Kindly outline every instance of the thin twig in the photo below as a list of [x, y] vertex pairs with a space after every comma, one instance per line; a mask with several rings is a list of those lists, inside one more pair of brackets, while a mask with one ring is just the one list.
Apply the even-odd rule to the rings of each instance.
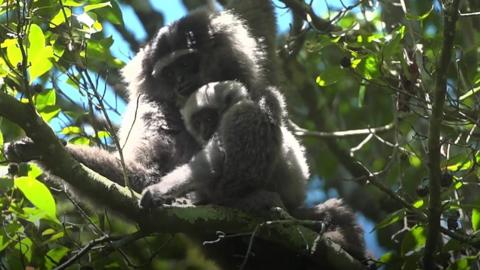
[[305, 137], [309, 136], [325, 138], [334, 138], [354, 136], [359, 136], [364, 135], [375, 134], [384, 132], [394, 129], [394, 123], [390, 123], [386, 125], [378, 127], [361, 129], [348, 130], [344, 131], [325, 132], [317, 131], [310, 131], [302, 128], [297, 125], [290, 120], [290, 125], [293, 127], [295, 135]]
[[441, 54], [435, 81], [435, 87], [433, 93], [433, 98], [432, 109], [429, 124], [428, 149], [429, 192], [429, 205], [427, 237], [424, 251], [423, 264], [424, 269], [436, 269], [435, 256], [434, 256], [437, 251], [440, 231], [440, 219], [442, 211], [441, 198], [441, 185], [440, 181], [441, 175], [441, 169], [440, 165], [441, 161], [441, 151], [440, 131], [443, 118], [443, 110], [447, 85], [448, 68], [450, 65], [455, 35], [455, 27], [458, 16], [458, 9], [460, 0], [455, 0], [450, 5], [445, 7], [443, 39], [443, 44]]
[[118, 237], [104, 236], [100, 237], [91, 241], [85, 246], [75, 255], [70, 258], [66, 261], [54, 269], [54, 270], [58, 270], [65, 269], [79, 259], [90, 250], [97, 245], [100, 244], [118, 239]]

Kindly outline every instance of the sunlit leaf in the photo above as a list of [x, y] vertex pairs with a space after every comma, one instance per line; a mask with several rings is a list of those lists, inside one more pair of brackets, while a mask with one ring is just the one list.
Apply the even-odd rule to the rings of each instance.
[[459, 181], [457, 181], [456, 183], [455, 181], [454, 187], [457, 191], [459, 189], [463, 186], [463, 182]]
[[60, 232], [57, 232], [50, 237], [47, 241], [48, 242], [52, 242], [59, 239], [64, 237], [65, 235], [66, 234], [62, 231], [58, 231]]
[[97, 22], [96, 20], [92, 26], [93, 28], [94, 29], [99, 32], [102, 31], [103, 27], [101, 23], [97, 20]]
[[49, 122], [50, 121], [57, 116], [61, 111], [61, 109], [57, 106], [48, 106], [39, 111], [39, 113], [40, 115], [45, 122]]
[[106, 8], [95, 10], [96, 13], [102, 18], [104, 18], [111, 23], [119, 25], [123, 24], [122, 12], [121, 11], [120, 7], [117, 2], [118, 1], [111, 1], [110, 4], [111, 4], [111, 8]]
[[42, 210], [52, 217], [56, 218], [56, 204], [54, 199], [50, 191], [44, 184], [37, 180], [31, 177], [19, 177], [15, 179], [14, 184], [35, 207]]
[[65, 6], [78, 7], [82, 5], [81, 1], [80, 3], [76, 1], [72, 0], [62, 0], [62, 4]]
[[365, 83], [361, 83], [363, 84], [360, 84], [358, 98], [358, 106], [359, 108], [363, 107], [366, 91], [366, 87]]
[[402, 209], [401, 209], [389, 215], [383, 220], [376, 224], [375, 228], [378, 229], [384, 228], [395, 223], [399, 221], [405, 217], [405, 211]]
[[[7, 76], [9, 72], [9, 68], [7, 64], [3, 58], [0, 58], [0, 78]], [[1, 82], [0, 80], [0, 84], [3, 84], [2, 81]], [[1, 80], [3, 79], [0, 79]]]
[[56, 93], [54, 89], [49, 89], [51, 90], [43, 91], [35, 95], [34, 99], [37, 110], [41, 110], [45, 108], [45, 107], [52, 106], [56, 104]]
[[434, 9], [434, 5], [432, 5], [430, 9], [425, 13], [420, 15], [415, 15], [408, 13], [406, 14], [406, 18], [410, 20], [419, 20], [417, 21], [423, 20], [429, 16], [432, 12]]
[[45, 259], [45, 268], [47, 269], [51, 269], [58, 265], [60, 263], [61, 259], [67, 255], [70, 250], [69, 248], [62, 246], [49, 250], [45, 256], [49, 259]]
[[403, 40], [406, 28], [404, 25], [402, 25], [398, 28], [390, 35], [391, 37], [382, 48], [383, 53], [383, 57], [388, 59], [389, 58], [400, 52], [401, 52], [401, 41]]
[[473, 209], [472, 212], [472, 218], [471, 216], [472, 222], [472, 228], [475, 232], [476, 231], [480, 228], [480, 211], [477, 209]]
[[449, 269], [456, 270], [469, 270], [474, 269], [470, 267], [471, 262], [477, 260], [478, 262], [478, 258], [473, 257], [462, 257], [454, 262]]
[[37, 164], [33, 163], [28, 163], [26, 167], [27, 169], [27, 176], [31, 177], [32, 178], [36, 178], [42, 175], [43, 171]]
[[80, 127], [76, 126], [68, 126], [64, 128], [63, 128], [61, 132], [63, 134], [68, 135], [77, 134], [81, 134], [82, 131]]
[[419, 226], [417, 226], [411, 231], [416, 241], [416, 247], [419, 248], [423, 247], [425, 245], [426, 239], [425, 229], [423, 227]]
[[406, 233], [402, 241], [401, 248], [401, 254], [405, 255], [410, 253], [412, 252], [416, 252], [420, 250], [424, 247], [426, 240], [425, 229], [421, 226], [415, 226], [414, 228], [407, 232]]
[[70, 17], [72, 14], [71, 9], [67, 8], [63, 9], [61, 9], [50, 21], [50, 25], [53, 29], [54, 28], [64, 23], [65, 23], [66, 19], [70, 18]]
[[18, 64], [22, 62], [23, 57], [17, 41], [17, 39], [6, 39], [5, 41], [1, 43], [1, 47], [6, 49], [6, 55], [9, 63], [14, 67], [18, 66]]
[[3, 134], [1, 130], [0, 131], [0, 160], [2, 160], [4, 146], [3, 147], [4, 143]]
[[18, 252], [24, 256], [29, 263], [32, 259], [33, 251], [32, 245], [33, 247], [33, 243], [31, 239], [27, 237], [25, 237], [16, 242], [14, 248], [19, 251]]
[[335, 83], [342, 78], [345, 74], [345, 70], [339, 66], [337, 67], [333, 67], [324, 71], [316, 77], [316, 84], [322, 87], [330, 85]]
[[97, 9], [105, 7], [110, 7], [112, 6], [110, 2], [103, 2], [105, 3], [101, 3], [95, 4], [87, 5], [84, 7], [84, 11], [86, 12]]
[[53, 66], [50, 60], [53, 56], [53, 48], [50, 46], [46, 46], [45, 41], [45, 37], [43, 32], [41, 28], [35, 24], [31, 24], [28, 39], [29, 44], [28, 51], [28, 57], [29, 67], [28, 69], [30, 77], [30, 82], [34, 81], [37, 78], [50, 70]]
[[365, 78], [369, 80], [374, 78], [379, 75], [378, 66], [378, 61], [372, 54], [364, 59], [363, 60], [358, 66], [358, 70], [362, 73]]
[[13, 240], [11, 238], [6, 236], [3, 232], [0, 232], [0, 252], [6, 248], [9, 244], [13, 242]]
[[44, 236], [51, 235], [57, 232], [55, 230], [51, 228], [47, 228], [47, 229], [43, 231], [41, 235]]
[[421, 160], [418, 156], [414, 155], [409, 155], [409, 162], [413, 167], [418, 168], [421, 166], [422, 162]]
[[97, 134], [98, 138], [102, 139], [111, 137], [110, 133], [107, 131], [99, 131]]
[[418, 200], [413, 204], [414, 209], [415, 208], [421, 208], [424, 204], [424, 200], [422, 199]]
[[387, 263], [394, 257], [394, 253], [392, 252], [388, 252], [384, 254], [383, 253], [382, 257], [379, 258], [379, 261], [383, 263]]
[[77, 145], [90, 145], [90, 140], [88, 138], [84, 137], [76, 137], [69, 140], [69, 143]]

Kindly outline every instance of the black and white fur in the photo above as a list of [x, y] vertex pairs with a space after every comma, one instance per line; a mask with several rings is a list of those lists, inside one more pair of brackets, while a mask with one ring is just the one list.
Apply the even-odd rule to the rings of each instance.
[[[234, 120], [229, 118], [229, 110], [238, 109], [251, 101], [247, 89], [240, 83], [236, 81], [211, 82], [190, 95], [181, 111], [182, 116], [187, 129], [203, 147], [211, 140], [218, 140], [218, 145], [222, 144], [222, 138], [221, 134], [225, 133], [223, 124]], [[299, 219], [323, 221], [324, 226], [312, 227], [317, 231], [322, 231], [324, 237], [328, 238], [340, 244], [353, 255], [358, 258], [363, 258], [365, 249], [362, 237], [363, 233], [361, 228], [356, 222], [353, 212], [340, 199], [331, 199], [323, 203], [310, 208], [305, 207], [295, 208], [290, 208], [290, 213]], [[281, 127], [282, 143], [279, 158], [275, 165], [271, 183], [280, 182], [280, 185], [302, 187], [309, 175], [308, 168], [304, 155], [304, 149], [287, 128]], [[303, 194], [303, 189], [295, 192], [284, 190], [279, 190], [280, 196], [283, 202], [298, 201], [298, 198], [288, 198], [289, 193]], [[282, 96], [273, 89], [269, 89], [282, 101]], [[214, 171], [215, 165], [210, 163], [206, 170]], [[218, 150], [213, 153], [222, 152]], [[291, 204], [286, 203], [289, 207]]]
[[[252, 191], [263, 190], [267, 192], [274, 192], [278, 194], [283, 204], [289, 209], [294, 209], [303, 203], [305, 191], [305, 184], [309, 176], [308, 166], [305, 159], [303, 148], [293, 135], [284, 125], [283, 116], [278, 127], [268, 127], [272, 129], [278, 128], [278, 141], [278, 155], [264, 168], [253, 168], [253, 170], [271, 170], [271, 174], [266, 176], [252, 172], [248, 176], [241, 170], [248, 170], [240, 164], [245, 162], [234, 157], [246, 153], [256, 162], [254, 155], [261, 155], [262, 149], [249, 150], [244, 148], [253, 142], [244, 142], [241, 138], [253, 135], [243, 133], [251, 131], [248, 126], [251, 122], [255, 123], [255, 117], [261, 117], [261, 115], [251, 115], [251, 110], [255, 105], [250, 96], [247, 89], [242, 83], [235, 81], [223, 81], [206, 84], [190, 95], [181, 111], [186, 128], [197, 140], [203, 148], [190, 162], [169, 173], [158, 185], [158, 190], [162, 193], [166, 182], [178, 182], [178, 179], [185, 179], [181, 185], [195, 185], [194, 182], [209, 183], [208, 188], [201, 194], [207, 202], [224, 203], [233, 198], [236, 202], [243, 195]], [[283, 111], [283, 103], [282, 96], [273, 87], [267, 87], [266, 91], [280, 103]], [[238, 166], [228, 165], [228, 159], [234, 159]], [[210, 188], [217, 187], [221, 189], [216, 193]], [[232, 129], [236, 129], [236, 133], [231, 133]], [[175, 197], [179, 195], [165, 194]], [[262, 180], [258, 177], [268, 177]], [[252, 183], [242, 183], [248, 180]], [[237, 184], [236, 188], [230, 184]], [[174, 192], [180, 190], [173, 188]]]
[[[229, 11], [217, 13], [197, 11], [159, 30], [158, 34], [142, 49], [122, 71], [129, 88], [129, 101], [119, 133], [120, 142], [125, 159], [127, 174], [133, 189], [143, 194], [140, 203], [145, 208], [158, 206], [168, 202], [168, 197], [194, 192], [200, 203], [211, 203], [242, 208], [284, 206], [291, 214], [299, 209], [299, 216], [306, 219], [347, 217], [336, 223], [346, 232], [355, 223], [353, 213], [339, 203], [332, 203], [312, 209], [301, 209], [305, 194], [305, 182], [309, 175], [302, 147], [287, 128], [285, 123], [288, 118], [282, 95], [268, 82], [264, 50], [250, 34], [244, 22]], [[220, 96], [221, 103], [206, 102], [221, 110], [218, 116], [218, 126], [211, 135], [202, 135], [191, 128], [193, 119], [187, 116], [185, 126], [180, 109], [186, 115], [189, 101], [210, 87], [214, 88], [213, 97]], [[124, 183], [122, 167], [117, 154], [95, 147], [84, 147], [67, 145], [67, 149], [78, 160], [97, 172], [120, 184]], [[337, 237], [343, 246], [354, 246], [363, 252], [363, 235], [356, 230], [354, 237]], [[229, 93], [228, 87], [233, 88], [238, 102], [229, 106], [224, 106]], [[6, 155], [21, 160], [14, 142], [7, 147]], [[344, 242], [340, 239], [354, 239], [354, 244]]]

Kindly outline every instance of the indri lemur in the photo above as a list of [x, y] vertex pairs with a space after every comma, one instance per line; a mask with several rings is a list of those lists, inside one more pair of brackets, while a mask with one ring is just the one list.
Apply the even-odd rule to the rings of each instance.
[[[157, 34], [132, 60], [122, 71], [129, 88], [129, 101], [119, 133], [129, 179], [133, 189], [143, 194], [140, 203], [145, 208], [158, 206], [167, 202], [166, 198], [194, 192], [200, 203], [210, 203], [243, 208], [254, 206], [269, 206], [270, 196], [276, 196], [289, 213], [305, 219], [321, 219], [331, 223], [329, 236], [352, 252], [363, 255], [364, 249], [361, 231], [355, 222], [351, 210], [343, 206], [339, 200], [331, 200], [324, 204], [311, 209], [300, 208], [305, 196], [305, 183], [309, 174], [302, 147], [286, 126], [288, 116], [281, 93], [267, 81], [267, 61], [264, 50], [259, 41], [253, 38], [245, 24], [239, 17], [228, 11], [216, 13], [197, 11], [159, 30]], [[69, 152], [82, 163], [113, 181], [123, 184], [123, 172], [117, 154], [95, 147], [66, 146]], [[210, 111], [211, 123], [197, 122], [195, 114], [188, 115], [197, 96], [209, 94], [210, 90], [214, 101], [194, 105], [214, 107]], [[26, 142], [7, 144], [6, 154], [11, 160], [22, 159], [18, 151]], [[188, 124], [182, 120], [181, 108]]]

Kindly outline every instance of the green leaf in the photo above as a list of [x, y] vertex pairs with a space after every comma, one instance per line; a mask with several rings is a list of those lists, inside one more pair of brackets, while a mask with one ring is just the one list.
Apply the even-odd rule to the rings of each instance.
[[328, 69], [327, 69], [317, 76], [316, 81], [317, 85], [323, 87], [331, 85], [335, 83], [345, 76], [345, 70], [339, 67], [332, 67]]
[[358, 98], [358, 107], [361, 108], [363, 107], [365, 96], [366, 90], [366, 86], [364, 81], [362, 81], [361, 85], [360, 83]]
[[63, 9], [63, 10], [61, 9], [50, 21], [50, 27], [53, 28], [54, 28], [64, 23], [65, 23], [66, 19], [70, 18], [72, 14], [71, 9], [67, 8]]
[[45, 108], [49, 106], [52, 106], [56, 104], [56, 93], [54, 89], [49, 89], [51, 90], [44, 91], [40, 93], [35, 95], [34, 99], [35, 103], [35, 107], [40, 111]]
[[425, 230], [423, 227], [419, 226], [415, 226], [414, 228], [407, 232], [406, 233], [402, 241], [401, 248], [401, 254], [405, 255], [411, 252], [416, 252], [420, 250], [424, 247], [426, 241]]
[[7, 64], [3, 58], [0, 58], [0, 78], [5, 77], [9, 74], [9, 68]]
[[401, 41], [403, 40], [406, 28], [403, 24], [398, 29], [394, 31], [391, 35], [392, 38], [388, 41], [386, 42], [385, 46], [382, 47], [383, 56], [386, 60], [401, 52]]
[[[58, 265], [62, 258], [66, 256], [70, 250], [69, 248], [62, 246], [60, 246], [48, 251], [46, 255], [47, 258], [43, 261], [45, 261], [45, 268], [47, 269], [51, 269]], [[54, 262], [51, 261], [53, 260]], [[55, 262], [56, 264], [53, 263]]]
[[454, 184], [454, 188], [457, 190], [459, 189], [463, 186], [463, 182], [459, 181], [458, 181]]
[[45, 122], [48, 122], [57, 116], [61, 111], [61, 110], [59, 107], [55, 106], [50, 106], [46, 107], [40, 111], [39, 110], [40, 115]]
[[79, 3], [73, 0], [62, 0], [62, 4], [65, 6], [76, 7], [82, 6], [82, 3]]
[[69, 143], [77, 145], [90, 145], [90, 140], [86, 137], [76, 137], [69, 140]]
[[375, 229], [379, 229], [384, 228], [395, 223], [399, 221], [405, 217], [405, 211], [402, 209], [399, 210], [389, 215], [383, 220], [376, 224]]
[[48, 242], [52, 242], [59, 239], [64, 237], [64, 232], [62, 231], [60, 231], [56, 233], [51, 236], [47, 241]]
[[432, 12], [434, 9], [434, 5], [432, 5], [430, 9], [430, 10], [423, 14], [419, 15], [415, 15], [408, 13], [406, 14], [406, 18], [409, 20], [416, 20], [418, 21], [426, 19]]
[[93, 10], [98, 9], [105, 7], [112, 7], [111, 3], [109, 2], [103, 2], [105, 3], [101, 3], [95, 4], [87, 5], [83, 8], [85, 13], [86, 12]]
[[41, 233], [42, 236], [51, 235], [55, 233], [56, 232], [55, 230], [51, 228], [48, 228]]
[[55, 105], [56, 103], [56, 94], [55, 90], [51, 89], [38, 94], [34, 97], [35, 105], [40, 115], [44, 121], [48, 122], [58, 115], [60, 111], [61, 111], [59, 107]]
[[103, 139], [111, 137], [110, 133], [107, 131], [99, 131], [97, 134], [98, 138]]
[[17, 242], [16, 245], [13, 247], [18, 250], [20, 254], [22, 254], [27, 260], [29, 263], [32, 259], [33, 249], [33, 243], [31, 239], [27, 237], [26, 237]]
[[413, 167], [418, 168], [421, 166], [422, 162], [420, 158], [418, 156], [414, 155], [410, 155], [409, 158], [409, 162]]
[[63, 134], [68, 135], [77, 134], [81, 134], [82, 131], [80, 127], [76, 126], [68, 126], [64, 128], [63, 128], [61, 132]]
[[6, 248], [13, 240], [9, 237], [5, 236], [6, 235], [2, 232], [0, 232], [0, 252]]
[[118, 1], [111, 1], [110, 4], [111, 4], [111, 8], [107, 8], [101, 9], [94, 11], [102, 18], [104, 18], [112, 24], [123, 25], [123, 20], [121, 11], [120, 7], [117, 2]]
[[471, 169], [474, 165], [480, 163], [480, 155], [478, 154], [474, 157], [475, 161], [474, 162], [473, 157], [467, 156], [469, 155], [465, 153], [465, 154], [459, 156], [452, 159], [455, 163], [447, 166], [447, 169], [454, 172], [467, 170]]
[[39, 166], [34, 163], [28, 163], [27, 166], [27, 176], [33, 178], [38, 178], [41, 174], [42, 176], [43, 171]]
[[424, 204], [424, 200], [422, 199], [420, 199], [416, 201], [413, 205], [413, 207], [419, 209], [417, 208], [421, 208]]
[[464, 257], [462, 257], [454, 262], [448, 269], [451, 270], [471, 270], [472, 268], [470, 267], [471, 263], [475, 261], [476, 259], [478, 262], [478, 258]]
[[480, 211], [477, 209], [473, 209], [472, 212], [472, 229], [477, 232], [480, 227]]
[[54, 199], [50, 191], [44, 184], [37, 180], [31, 177], [20, 177], [15, 179], [14, 184], [34, 206], [46, 212], [50, 216], [56, 219], [56, 204]]
[[426, 241], [425, 229], [424, 228], [420, 226], [417, 226], [411, 231], [413, 236], [416, 241], [416, 246], [417, 248], [421, 248], [425, 245]]
[[374, 78], [378, 76], [379, 72], [378, 67], [378, 63], [377, 58], [372, 55], [368, 55], [358, 66], [358, 68], [365, 78], [369, 80]]
[[49, 71], [53, 66], [50, 60], [53, 56], [53, 48], [50, 46], [45, 46], [45, 37], [41, 28], [37, 24], [32, 24], [30, 27], [29, 36], [28, 34], [29, 47], [27, 52], [28, 56], [29, 67], [28, 69], [30, 77], [30, 82], [33, 82], [35, 79]]
[[[6, 194], [5, 193], [9, 191], [13, 188], [13, 179], [10, 177], [0, 177], [0, 194], [2, 193]], [[5, 165], [5, 169], [6, 171], [6, 167]]]
[[4, 154], [3, 152], [4, 150], [3, 151], [4, 147], [4, 143], [3, 134], [1, 130], [0, 131], [0, 161], [5, 159], [4, 158], [4, 156], [3, 158]]
[[21, 51], [19, 47], [17, 39], [6, 39], [0, 44], [1, 48], [6, 48], [6, 55], [9, 62], [9, 63], [15, 67], [20, 63], [21, 63], [23, 58], [22, 55]]

